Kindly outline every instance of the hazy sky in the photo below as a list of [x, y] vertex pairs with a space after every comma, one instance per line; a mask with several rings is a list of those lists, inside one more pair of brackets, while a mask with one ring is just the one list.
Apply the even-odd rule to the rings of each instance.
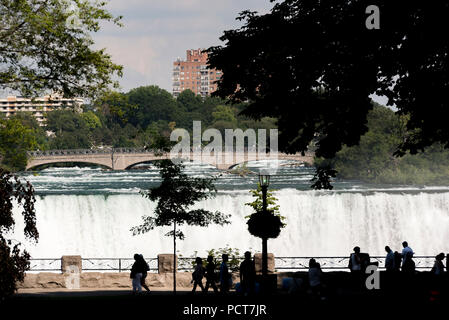
[[97, 47], [106, 48], [108, 53], [112, 55], [113, 61], [124, 66], [124, 76], [120, 80], [123, 92], [132, 88], [145, 85], [157, 85], [171, 92], [172, 88], [172, 63], [178, 57], [185, 59], [187, 49], [207, 48], [211, 46], [221, 44], [219, 39], [224, 30], [233, 29], [240, 26], [241, 22], [234, 20], [242, 10], [267, 12], [274, 5], [268, 0], [110, 0], [107, 9], [115, 15], [122, 15], [124, 27], [120, 28], [110, 23], [104, 24], [101, 31], [93, 36]]

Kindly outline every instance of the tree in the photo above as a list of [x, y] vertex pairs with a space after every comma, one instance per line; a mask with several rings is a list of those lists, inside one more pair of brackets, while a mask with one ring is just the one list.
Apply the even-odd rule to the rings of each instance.
[[99, 92], [105, 90], [111, 85], [118, 86], [117, 82], [112, 80], [114, 75], [122, 76], [122, 67], [113, 63], [110, 56], [106, 54], [104, 49], [95, 50], [90, 47], [94, 44], [91, 34], [99, 31], [101, 23], [108, 21], [119, 26], [121, 17], [113, 17], [104, 7], [108, 4], [104, 1], [74, 0], [0, 0], [0, 89], [10, 89], [19, 91], [25, 96], [35, 96], [47, 90], [59, 92], [68, 97], [75, 96], [93, 96]]
[[18, 112], [14, 115], [9, 117], [8, 119], [18, 119], [23, 126], [32, 130], [34, 135], [36, 139], [37, 144], [36, 149], [42, 150], [46, 150], [48, 147], [48, 138], [43, 126], [41, 126], [34, 116], [30, 113], [24, 112]]
[[94, 107], [99, 113], [105, 117], [105, 122], [107, 126], [111, 126], [114, 123], [116, 123], [123, 127], [128, 123], [130, 115], [134, 112], [137, 107], [129, 102], [129, 96], [123, 93], [112, 91], [105, 93], [98, 98], [94, 103]]
[[221, 39], [226, 45], [209, 48], [209, 66], [224, 71], [215, 94], [234, 103], [250, 101], [243, 113], [257, 119], [268, 116], [276, 118], [279, 129], [279, 150], [290, 153], [305, 152], [312, 141], [316, 141], [316, 156], [331, 158], [345, 145], [349, 147], [358, 144], [361, 135], [367, 132], [367, 114], [372, 108], [370, 95], [375, 94], [388, 97], [389, 105], [395, 105], [399, 114], [408, 116], [406, 137], [396, 148], [396, 155], [402, 155], [408, 151], [415, 153], [437, 142], [449, 148], [449, 127], [447, 123], [449, 104], [446, 94], [449, 87], [449, 65], [448, 61], [449, 31], [444, 22], [449, 14], [448, 1], [419, 2], [379, 0], [381, 26], [377, 31], [366, 28], [365, 20], [369, 17], [364, 13], [370, 3], [366, 1], [330, 0], [314, 1], [286, 0], [275, 5], [269, 13], [260, 15], [249, 11], [242, 12], [238, 19], [246, 23], [239, 29], [225, 31]]
[[36, 149], [37, 145], [35, 132], [31, 129], [23, 125], [19, 119], [0, 120], [0, 165], [9, 170], [25, 170], [28, 160], [27, 155], [27, 151]]
[[[255, 212], [263, 211], [263, 198], [262, 187], [258, 183], [258, 188], [254, 190], [250, 190], [250, 192], [255, 199], [254, 201], [249, 203], [244, 204], [253, 208]], [[279, 217], [281, 221], [285, 221], [285, 217], [280, 215], [280, 206], [275, 203], [279, 200], [273, 195], [273, 190], [271, 191], [267, 190], [267, 199], [266, 197], [267, 210], [271, 212], [275, 215]], [[282, 228], [286, 226], [283, 222], [282, 227]], [[248, 217], [245, 218], [249, 218], [249, 215]]]
[[338, 178], [364, 181], [374, 183], [433, 185], [445, 185], [449, 176], [449, 149], [444, 150], [439, 144], [433, 145], [421, 153], [413, 155], [409, 153], [400, 158], [393, 156], [397, 146], [404, 138], [404, 125], [407, 119], [394, 113], [391, 109], [376, 104], [368, 115], [368, 132], [362, 136], [358, 145], [350, 147], [345, 146], [331, 159], [315, 159], [315, 166], [329, 166], [338, 171]]
[[[190, 209], [196, 202], [207, 199], [214, 196], [216, 191], [213, 181], [215, 179], [209, 179], [190, 177], [182, 172], [183, 165], [174, 163], [170, 160], [164, 160], [155, 164], [160, 170], [162, 181], [158, 187], [152, 188], [148, 191], [142, 194], [152, 201], [158, 201], [157, 206], [154, 212], [154, 216], [144, 216], [142, 225], [135, 227], [131, 229], [134, 235], [148, 232], [156, 227], [163, 226], [173, 226], [173, 230], [165, 235], [173, 237], [174, 255], [174, 265], [176, 265], [176, 239], [184, 240], [184, 236], [183, 232], [177, 228], [184, 224], [196, 226], [206, 227], [212, 223], [222, 225], [229, 223], [228, 219], [230, 215], [225, 215], [219, 212], [213, 212], [202, 209]], [[174, 282], [174, 291], [176, 294], [176, 272], [175, 268], [173, 272]]]
[[13, 231], [15, 223], [12, 210], [14, 202], [23, 208], [22, 214], [25, 222], [24, 233], [27, 239], [36, 242], [38, 241], [39, 235], [36, 225], [36, 217], [34, 205], [35, 201], [34, 190], [30, 183], [23, 184], [17, 177], [0, 168], [0, 301], [6, 297], [12, 295], [17, 289], [17, 284], [24, 280], [25, 271], [29, 269], [29, 263], [30, 255], [25, 251], [21, 251], [19, 243], [13, 244], [13, 240], [7, 238], [8, 232]]
[[71, 149], [88, 148], [92, 145], [89, 140], [89, 128], [84, 118], [79, 114], [70, 110], [55, 110], [47, 114], [47, 121], [46, 126], [47, 130], [55, 133], [55, 137], [50, 142], [50, 147], [53, 149]]
[[129, 117], [129, 122], [135, 126], [139, 126], [145, 128], [154, 121], [163, 120], [170, 121], [174, 120], [177, 109], [176, 102], [171, 94], [167, 91], [156, 86], [146, 86], [133, 89], [128, 93], [130, 103], [137, 106]]

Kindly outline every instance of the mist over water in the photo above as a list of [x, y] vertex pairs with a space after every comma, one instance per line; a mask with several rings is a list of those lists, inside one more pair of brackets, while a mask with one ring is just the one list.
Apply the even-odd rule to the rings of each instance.
[[[288, 162], [281, 162], [278, 174], [272, 178], [271, 188], [278, 189], [275, 193], [281, 212], [286, 218], [287, 226], [278, 238], [269, 241], [269, 251], [278, 256], [346, 256], [356, 244], [364, 251], [374, 255], [384, 255], [384, 245], [389, 245], [394, 250], [400, 250], [402, 240], [407, 240], [417, 255], [434, 255], [440, 251], [449, 252], [449, 187], [422, 188], [407, 186], [396, 187], [367, 185], [352, 181], [336, 182], [334, 191], [312, 191], [309, 184], [314, 172], [311, 168], [283, 166]], [[157, 185], [160, 180], [158, 173], [154, 168], [128, 171], [103, 171], [99, 169], [75, 168], [50, 168], [35, 174], [27, 173], [22, 176], [33, 184], [38, 194], [36, 205], [38, 227], [40, 238], [37, 245], [24, 242], [33, 258], [51, 258], [63, 255], [78, 254], [86, 258], [105, 257], [111, 258], [130, 257], [137, 251], [148, 257], [154, 257], [159, 253], [172, 253], [172, 239], [164, 236], [171, 228], [160, 228], [143, 235], [133, 236], [129, 228], [140, 224], [142, 215], [151, 215], [156, 205], [140, 195], [139, 190]], [[218, 193], [216, 197], [200, 203], [196, 206], [232, 215], [230, 226], [182, 227], [187, 239], [178, 243], [179, 252], [187, 257], [195, 251], [204, 256], [207, 250], [227, 245], [244, 250], [260, 251], [261, 240], [248, 234], [245, 217], [253, 212], [243, 204], [254, 201], [248, 190], [256, 187], [258, 178], [256, 174], [243, 177], [224, 173], [217, 180]], [[188, 164], [185, 171], [191, 175], [208, 177], [220, 173], [212, 167], [195, 164]], [[20, 217], [20, 211], [16, 208], [15, 213], [18, 223], [15, 230], [20, 231], [23, 227]], [[24, 241], [21, 232], [15, 232], [14, 239]], [[258, 164], [254, 163], [248, 167], [256, 172]]]

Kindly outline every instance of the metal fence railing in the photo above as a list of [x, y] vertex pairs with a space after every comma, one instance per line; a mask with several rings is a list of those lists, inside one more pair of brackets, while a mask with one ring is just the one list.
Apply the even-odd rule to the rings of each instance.
[[[82, 270], [87, 272], [91, 271], [110, 272], [129, 272], [134, 262], [133, 258], [82, 258]], [[307, 270], [310, 257], [275, 257], [275, 270], [280, 272], [285, 271], [296, 271]], [[30, 271], [35, 272], [54, 272], [61, 271], [61, 258], [40, 258], [38, 259], [30, 259]], [[348, 270], [349, 257], [313, 257], [319, 263], [324, 271], [343, 271]], [[422, 271], [430, 270], [434, 264], [435, 258], [432, 256], [415, 256], [413, 258], [417, 270]], [[193, 271], [195, 265], [194, 262], [195, 258], [187, 258], [183, 257], [178, 259], [178, 271]], [[147, 258], [146, 260], [150, 268], [150, 272], [158, 272], [158, 258]], [[381, 256], [370, 256], [371, 262], [377, 262], [380, 270], [384, 270], [385, 257]], [[243, 259], [243, 257], [236, 257], [237, 263]]]

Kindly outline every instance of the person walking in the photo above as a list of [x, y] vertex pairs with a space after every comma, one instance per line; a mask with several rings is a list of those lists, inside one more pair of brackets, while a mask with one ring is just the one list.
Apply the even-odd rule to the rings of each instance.
[[206, 274], [206, 279], [205, 292], [207, 292], [210, 286], [211, 287], [212, 287], [215, 293], [218, 293], [218, 289], [216, 285], [216, 277], [215, 272], [216, 266], [213, 258], [210, 254], [207, 259]]
[[228, 260], [228, 255], [223, 253], [222, 258], [222, 262], [220, 266], [220, 290], [222, 294], [225, 294], [229, 292], [232, 280], [231, 275], [229, 272], [229, 269], [227, 264]]
[[242, 293], [246, 296], [255, 293], [255, 282], [256, 278], [255, 263], [251, 258], [251, 252], [246, 251], [244, 255], [245, 257], [244, 261], [240, 265], [240, 282]]
[[193, 286], [192, 293], [196, 292], [197, 285], [198, 286], [202, 289], [202, 292], [205, 292], [205, 289], [202, 283], [202, 281], [204, 274], [205, 269], [204, 268], [202, 264], [202, 258], [198, 257], [195, 259], [196, 265], [193, 273], [192, 274], [192, 278]]
[[142, 278], [144, 271], [144, 267], [141, 261], [141, 259], [140, 255], [136, 253], [135, 255], [134, 253], [134, 259], [135, 261], [132, 266], [131, 271], [130, 277], [132, 280], [132, 286], [133, 294], [140, 293], [142, 292], [142, 286], [141, 284]]
[[146, 281], [147, 273], [150, 269], [148, 264], [145, 260], [142, 254], [140, 254], [140, 261], [142, 265], [142, 271], [141, 286], [147, 290], [147, 292], [150, 292], [150, 288], [146, 285]]

